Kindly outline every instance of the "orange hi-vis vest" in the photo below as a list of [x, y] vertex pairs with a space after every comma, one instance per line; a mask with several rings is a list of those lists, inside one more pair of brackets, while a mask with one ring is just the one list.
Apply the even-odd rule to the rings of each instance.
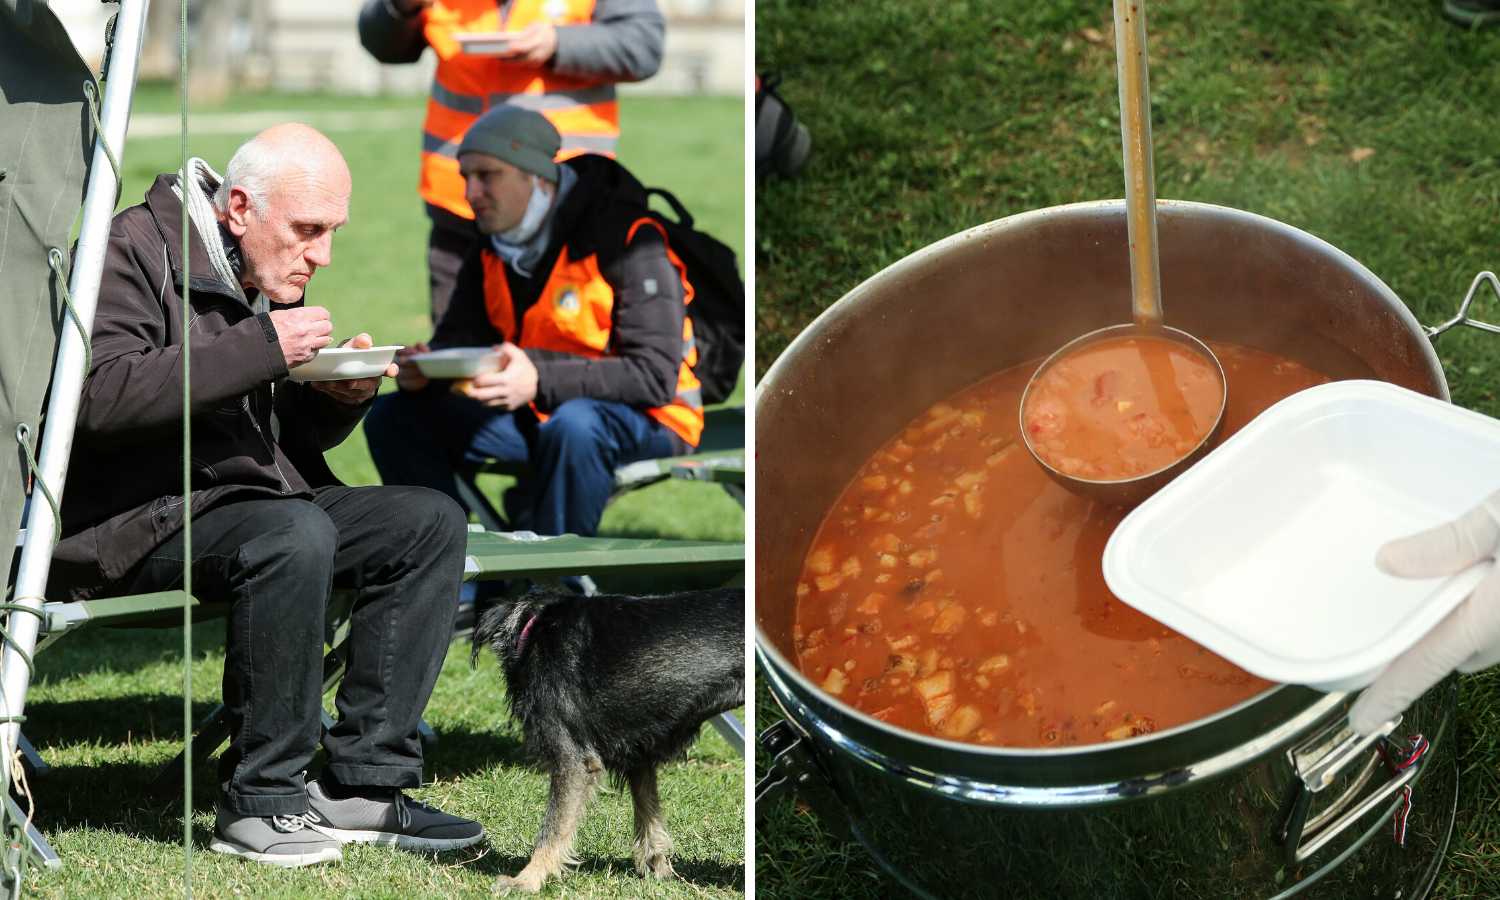
[[427, 202], [472, 219], [457, 161], [457, 152], [467, 127], [493, 106], [506, 103], [541, 112], [559, 130], [562, 140], [558, 161], [590, 151], [613, 156], [620, 131], [614, 83], [554, 74], [549, 69], [489, 56], [464, 54], [452, 35], [467, 32], [519, 31], [534, 21], [546, 20], [557, 26], [589, 24], [596, 0], [512, 0], [503, 18], [495, 0], [438, 0], [424, 12], [424, 35], [438, 58], [424, 125], [420, 194]]
[[[515, 309], [505, 271], [505, 262], [487, 245], [482, 252], [485, 300], [489, 321], [504, 338], [520, 347], [563, 352], [595, 360], [610, 354], [610, 342], [614, 292], [601, 273], [596, 254], [571, 261], [564, 246], [540, 295], [523, 316], [519, 338], [516, 333]], [[683, 350], [675, 396], [671, 404], [644, 411], [683, 438], [691, 446], [697, 447], [704, 425], [701, 385], [691, 369], [697, 362], [691, 319], [684, 317]], [[693, 291], [686, 278], [686, 267], [667, 245], [668, 257], [684, 282], [684, 305], [692, 301]], [[662, 226], [647, 217], [633, 222], [626, 239], [627, 245], [642, 223], [657, 228], [667, 240]], [[544, 422], [547, 416], [537, 413]]]

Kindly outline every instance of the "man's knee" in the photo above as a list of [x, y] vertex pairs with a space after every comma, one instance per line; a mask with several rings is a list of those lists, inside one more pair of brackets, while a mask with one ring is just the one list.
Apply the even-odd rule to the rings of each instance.
[[539, 444], [543, 447], [574, 453], [598, 453], [610, 443], [610, 434], [606, 420], [599, 407], [599, 401], [582, 398], [563, 402], [539, 429]]
[[424, 487], [391, 485], [379, 488], [393, 518], [405, 524], [414, 534], [443, 543], [450, 543], [460, 549], [465, 547], [468, 521], [467, 514], [457, 502], [442, 492]]
[[313, 564], [331, 564], [338, 550], [339, 537], [337, 528], [327, 514], [315, 504], [304, 500], [289, 499], [277, 501], [273, 506], [275, 516], [262, 516], [265, 526], [260, 535], [248, 542], [245, 546], [263, 548], [278, 555], [295, 557]]
[[241, 528], [245, 537], [236, 554], [238, 577], [231, 575], [231, 584], [241, 579], [258, 581], [271, 589], [254, 593], [287, 597], [326, 593], [330, 585], [339, 545], [338, 530], [327, 514], [315, 504], [303, 500], [287, 499], [261, 505]]

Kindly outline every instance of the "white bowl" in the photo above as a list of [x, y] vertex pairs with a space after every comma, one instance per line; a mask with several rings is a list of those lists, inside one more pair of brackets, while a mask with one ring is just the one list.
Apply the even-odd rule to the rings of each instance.
[[291, 380], [302, 382], [356, 379], [382, 376], [401, 347], [392, 345], [360, 349], [348, 347], [328, 347], [319, 351], [313, 360], [291, 369], [288, 376]]
[[521, 32], [500, 32], [469, 32], [457, 33], [453, 35], [454, 40], [460, 44], [463, 53], [473, 55], [502, 55], [510, 53], [510, 44], [521, 36]]
[[1110, 538], [1102, 560], [1106, 583], [1121, 600], [1260, 677], [1329, 691], [1361, 689], [1453, 610], [1488, 573], [1494, 563], [1486, 561], [1448, 578], [1408, 579], [1384, 574], [1374, 563], [1382, 544], [1456, 519], [1500, 487], [1500, 421], [1383, 382], [1345, 381], [1315, 387], [1280, 401], [1127, 516]]
[[479, 374], [501, 371], [502, 353], [490, 347], [474, 347], [470, 348], [451, 348], [416, 354], [409, 358], [416, 362], [421, 372], [427, 377], [444, 379], [469, 378]]

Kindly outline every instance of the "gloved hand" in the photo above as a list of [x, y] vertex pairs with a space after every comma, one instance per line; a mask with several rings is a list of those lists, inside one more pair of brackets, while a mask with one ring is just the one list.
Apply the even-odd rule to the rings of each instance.
[[[1407, 707], [1451, 671], [1475, 672], [1500, 662], [1500, 565], [1453, 611], [1411, 649], [1391, 663], [1350, 709], [1349, 719], [1354, 730], [1366, 736]], [[1500, 491], [1456, 521], [1422, 533], [1386, 544], [1378, 553], [1376, 563], [1385, 572], [1402, 577], [1429, 578], [1456, 573], [1484, 559], [1495, 558], [1500, 550]]]

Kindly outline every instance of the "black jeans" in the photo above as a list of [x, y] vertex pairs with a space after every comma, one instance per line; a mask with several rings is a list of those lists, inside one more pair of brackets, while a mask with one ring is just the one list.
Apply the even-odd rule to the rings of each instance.
[[[194, 595], [205, 601], [230, 601], [223, 689], [232, 742], [219, 761], [220, 789], [226, 806], [243, 815], [293, 815], [309, 809], [302, 774], [313, 759], [321, 736], [322, 665], [325, 612], [331, 588], [356, 590], [348, 643], [347, 671], [336, 696], [338, 720], [323, 743], [330, 756], [323, 772], [344, 785], [413, 788], [421, 785], [422, 755], [417, 726], [441, 668], [452, 633], [466, 551], [466, 518], [458, 505], [440, 492], [416, 487], [339, 487], [318, 488], [314, 500], [274, 499], [233, 503], [205, 513], [193, 521]], [[138, 569], [128, 592], [139, 593], [181, 588], [184, 540], [181, 532], [163, 543]]]

